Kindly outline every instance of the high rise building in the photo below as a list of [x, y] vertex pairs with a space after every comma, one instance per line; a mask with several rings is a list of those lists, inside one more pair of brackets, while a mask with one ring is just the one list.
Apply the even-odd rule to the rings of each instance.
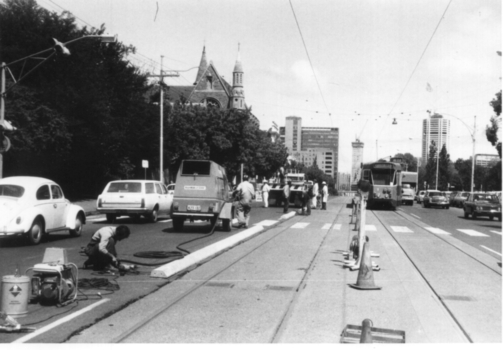
[[449, 153], [450, 133], [450, 120], [444, 118], [438, 114], [434, 114], [428, 118], [423, 120], [422, 141], [422, 158], [425, 164], [427, 162], [429, 153], [430, 146], [432, 141], [434, 141], [439, 153], [445, 143], [448, 154]]
[[285, 127], [280, 127], [280, 136], [288, 150], [289, 154], [297, 161], [303, 163], [307, 166], [311, 166], [316, 161], [317, 166], [326, 174], [332, 176], [335, 180], [338, 169], [338, 158], [339, 132], [338, 128], [310, 127], [302, 127], [302, 117], [290, 116], [285, 118]]

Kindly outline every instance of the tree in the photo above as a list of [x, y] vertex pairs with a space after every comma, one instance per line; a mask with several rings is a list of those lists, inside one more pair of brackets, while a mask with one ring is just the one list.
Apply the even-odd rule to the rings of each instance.
[[427, 188], [431, 188], [435, 187], [433, 186], [436, 180], [436, 172], [437, 166], [436, 162], [437, 153], [437, 149], [436, 145], [434, 141], [431, 141], [428, 157], [428, 159], [425, 168], [424, 180], [427, 184]]
[[449, 189], [449, 185], [451, 181], [451, 175], [449, 171], [450, 156], [447, 152], [445, 144], [444, 143], [441, 150], [439, 155], [438, 166], [438, 184], [437, 189], [448, 191]]
[[498, 133], [499, 129], [497, 119], [501, 114], [501, 91], [496, 94], [496, 98], [495, 98], [489, 103], [492, 107], [496, 116], [491, 116], [491, 125], [486, 127], [486, 135], [487, 139], [491, 144], [491, 145], [495, 146], [501, 160], [501, 140], [498, 139]]
[[398, 153], [393, 157], [398, 158], [402, 158], [405, 163], [406, 163], [408, 172], [417, 172], [418, 167], [417, 165], [418, 161], [416, 157], [415, 157], [410, 153], [401, 154], [403, 153]]

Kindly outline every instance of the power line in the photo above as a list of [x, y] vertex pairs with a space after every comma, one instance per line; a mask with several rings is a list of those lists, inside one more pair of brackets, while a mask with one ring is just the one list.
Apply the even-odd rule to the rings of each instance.
[[296, 22], [297, 27], [299, 31], [305, 51], [307, 56], [318, 88], [323, 101], [326, 109], [329, 114], [331, 123], [333, 127], [333, 124], [331, 114], [328, 108], [323, 94], [312, 63], [302, 32], [298, 21], [291, 0], [289, 0], [290, 5]]
[[[440, 19], [437, 24], [437, 25], [421, 55], [406, 83], [399, 96], [395, 103], [388, 114], [387, 115], [384, 121], [386, 122], [386, 120], [398, 103], [406, 89], [413, 76], [421, 61], [423, 57], [438, 29], [452, 1], [453, 0], [449, 0], [449, 2], [446, 7]], [[383, 128], [382, 126], [381, 130], [377, 136], [377, 139], [386, 125], [386, 123], [384, 123]]]

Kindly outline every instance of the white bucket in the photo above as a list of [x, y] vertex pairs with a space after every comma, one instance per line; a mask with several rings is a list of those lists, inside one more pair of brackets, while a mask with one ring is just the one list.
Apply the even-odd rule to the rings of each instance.
[[5, 275], [2, 279], [2, 292], [1, 305], [0, 309], [8, 314], [8, 315], [16, 317], [24, 316], [27, 312], [27, 306], [29, 298], [31, 285], [30, 284], [30, 278], [26, 276]]

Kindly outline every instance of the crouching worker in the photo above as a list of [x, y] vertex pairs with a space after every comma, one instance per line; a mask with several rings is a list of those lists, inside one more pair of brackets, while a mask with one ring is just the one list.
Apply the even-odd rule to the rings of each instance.
[[117, 267], [117, 254], [115, 246], [117, 242], [129, 237], [130, 231], [128, 227], [123, 225], [116, 227], [109, 226], [107, 227], [103, 227], [94, 233], [84, 252], [88, 257], [87, 261], [84, 264], [84, 268], [88, 268], [92, 266], [93, 270], [109, 270], [112, 266]]

